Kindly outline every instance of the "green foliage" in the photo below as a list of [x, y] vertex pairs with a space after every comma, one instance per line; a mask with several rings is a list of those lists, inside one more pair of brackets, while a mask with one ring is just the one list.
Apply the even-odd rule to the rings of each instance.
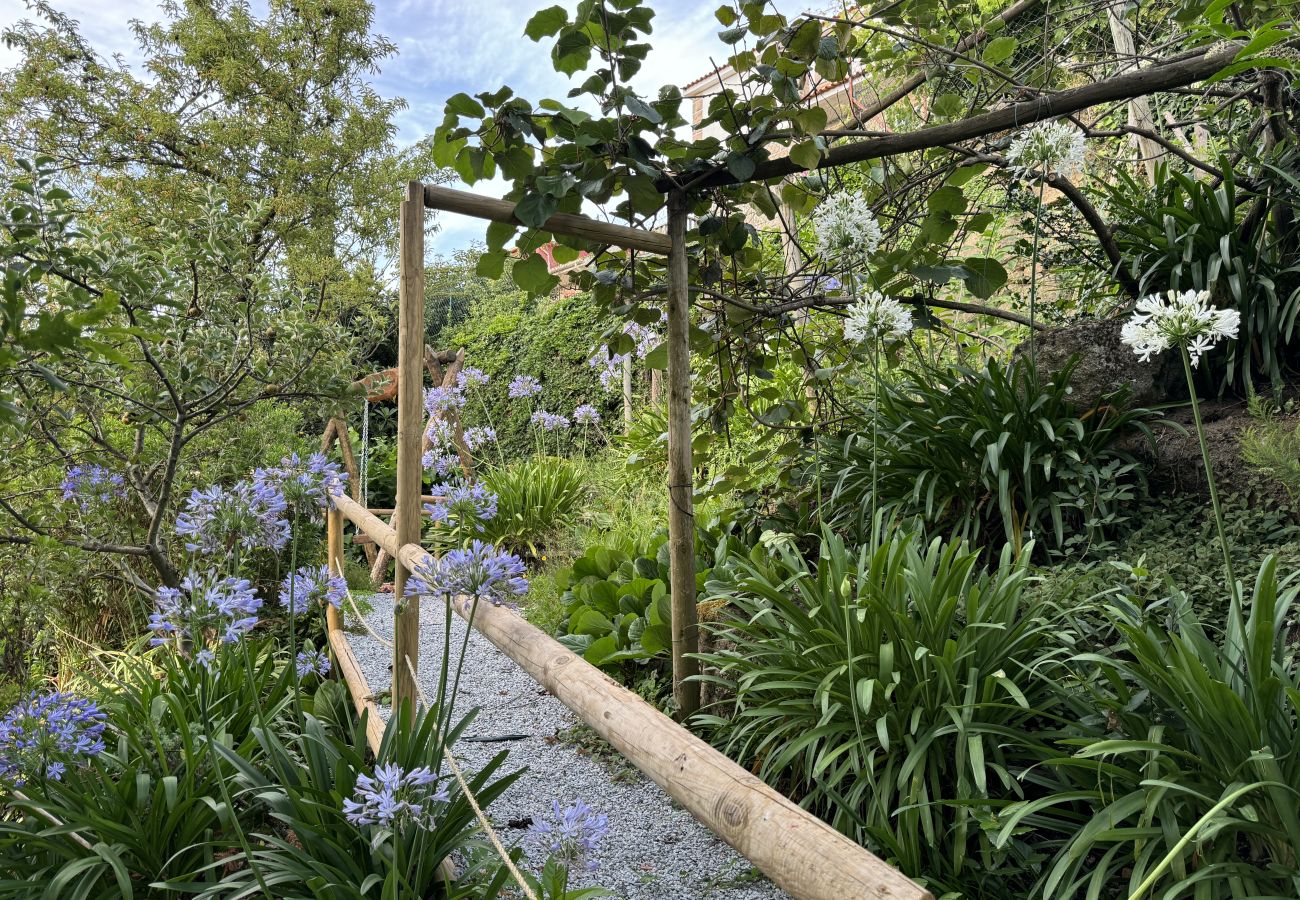
[[[1160, 599], [1159, 592], [1171, 584], [1190, 597], [1200, 618], [1218, 628], [1225, 620], [1223, 563], [1212, 512], [1207, 502], [1176, 495], [1148, 499], [1132, 506], [1130, 520], [1119, 532], [1105, 562], [1068, 563], [1046, 571], [1036, 587], [1069, 604], [1112, 589], [1119, 572], [1133, 589], [1141, 588], [1149, 603]], [[1257, 571], [1268, 556], [1275, 556], [1282, 571], [1300, 570], [1300, 526], [1295, 525], [1293, 513], [1276, 505], [1238, 495], [1224, 497], [1225, 530], [1234, 567], [1239, 572]]]
[[510, 551], [538, 558], [560, 530], [573, 523], [585, 498], [584, 481], [577, 463], [568, 459], [552, 457], [531, 457], [488, 471], [483, 478], [483, 486], [497, 497], [497, 516], [480, 523], [479, 537]]
[[[69, 767], [61, 781], [43, 780], [26, 786], [24, 796], [5, 798], [11, 814], [0, 822], [0, 890], [6, 897], [172, 897], [191, 893], [213, 898], [257, 895], [259, 887], [248, 865], [231, 865], [236, 826], [252, 837], [254, 860], [275, 897], [301, 898], [428, 896], [496, 898], [505, 874], [444, 884], [438, 869], [447, 856], [475, 849], [476, 817], [465, 795], [455, 788], [432, 828], [393, 831], [352, 824], [344, 815], [342, 802], [352, 796], [358, 775], [388, 761], [409, 769], [427, 765], [451, 782], [441, 757], [443, 742], [455, 740], [473, 720], [470, 715], [439, 735], [436, 709], [398, 709], [373, 762], [368, 757], [365, 721], [355, 719], [345, 687], [328, 681], [300, 702], [305, 713], [298, 728], [291, 701], [296, 683], [272, 641], [261, 640], [249, 646], [223, 645], [210, 671], [165, 648], [117, 660], [107, 680], [116, 687], [100, 701], [111, 722], [107, 750], [82, 767]], [[466, 778], [480, 805], [489, 805], [519, 777], [500, 773], [504, 752]], [[225, 804], [220, 778], [233, 783], [234, 808]], [[216, 765], [205, 734], [213, 734]], [[50, 816], [65, 824], [51, 828]]]
[[[656, 547], [593, 547], [572, 563], [571, 567], [557, 579], [557, 587], [562, 588], [566, 617], [560, 642], [594, 665], [616, 669], [625, 662], [642, 662], [666, 658], [671, 646], [671, 610], [669, 600], [669, 570], [666, 538], [662, 536]], [[702, 586], [708, 570], [697, 574], [697, 580]]]
[[707, 585], [708, 597], [729, 604], [720, 622], [707, 626], [726, 648], [700, 657], [718, 673], [708, 678], [734, 694], [735, 714], [707, 714], [697, 720], [728, 753], [771, 783], [783, 785], [804, 805], [901, 866], [906, 872], [955, 889], [973, 890], [987, 878], [992, 896], [1009, 896], [1034, 873], [1033, 833], [996, 847], [991, 834], [1007, 804], [1051, 789], [1051, 777], [1037, 765], [1055, 754], [1051, 742], [1059, 719], [1069, 719], [1071, 711], [1057, 684], [1070, 644], [1059, 611], [1025, 593], [1026, 565], [1005, 548], [993, 572], [980, 571], [975, 551], [900, 529], [881, 533], [877, 544], [854, 549], [829, 533], [811, 562], [786, 541], [729, 554]]
[[73, 351], [96, 355], [116, 356], [109, 342], [122, 336], [122, 329], [105, 323], [120, 297], [117, 290], [91, 288], [83, 279], [85, 273], [102, 268], [103, 256], [81, 239], [69, 191], [57, 182], [53, 161], [44, 157], [31, 161], [19, 158], [14, 179], [0, 184], [0, 194], [8, 213], [0, 234], [0, 371], [6, 386], [0, 389], [0, 425], [8, 424], [23, 414], [11, 389], [13, 370], [21, 364], [34, 368], [53, 388], [65, 385], [51, 365]]
[[1000, 840], [1053, 807], [1085, 801], [1094, 808], [1090, 819], [1070, 837], [1038, 886], [1044, 898], [1109, 895], [1118, 888], [1130, 898], [1192, 896], [1207, 900], [1293, 896], [1300, 888], [1300, 824], [1295, 799], [1300, 788], [1300, 677], [1288, 630], [1298, 589], [1293, 575], [1279, 581], [1276, 560], [1268, 559], [1258, 571], [1244, 633], [1233, 630], [1212, 638], [1194, 612], [1187, 596], [1177, 591], [1163, 602], [1145, 607], [1127, 596], [1114, 596], [1107, 610], [1123, 641], [1113, 654], [1080, 654], [1077, 664], [1101, 671], [1096, 696], [1101, 737], [1067, 742], [1078, 748], [1073, 756], [1052, 761], [1076, 789], [1008, 810], [999, 835]]
[[1270, 418], [1247, 429], [1241, 436], [1241, 452], [1244, 459], [1266, 476], [1282, 486], [1289, 496], [1293, 507], [1300, 509], [1300, 423]]
[[[230, 844], [231, 811], [223, 801], [201, 724], [206, 715], [215, 741], [234, 755], [252, 759], [260, 757], [254, 731], [265, 722], [283, 728], [294, 682], [273, 655], [271, 645], [264, 641], [250, 648], [251, 669], [232, 646], [225, 649], [212, 675], [166, 651], [155, 651], [144, 659], [125, 658], [114, 674], [119, 686], [102, 703], [114, 726], [106, 736], [107, 750], [83, 769], [71, 767], [61, 782], [45, 781], [27, 788], [28, 800], [11, 804], [21, 815], [0, 823], [0, 869], [11, 879], [0, 887], [8, 897], [47, 897], [46, 886], [54, 886], [56, 896], [112, 896], [116, 887], [123, 897], [167, 896], [171, 891], [147, 887], [152, 882], [187, 883], [211, 862], [213, 850]], [[232, 811], [245, 826], [256, 818], [255, 808], [245, 801]], [[96, 845], [88, 851], [77, 842], [77, 836], [94, 836]], [[69, 827], [51, 829], [45, 815], [52, 815]], [[217, 873], [209, 873], [204, 885], [217, 884]], [[128, 885], [143, 875], [143, 883]]]
[[860, 536], [869, 532], [874, 485], [880, 512], [899, 520], [917, 517], [954, 535], [996, 547], [1004, 542], [1018, 548], [1028, 535], [1056, 551], [1084, 552], [1103, 540], [1106, 531], [1124, 520], [1124, 506], [1134, 499], [1143, 474], [1130, 455], [1117, 444], [1131, 430], [1147, 432], [1144, 409], [1124, 409], [1124, 395], [1117, 392], [1094, 410], [1078, 410], [1069, 399], [1070, 367], [1046, 381], [1022, 358], [1005, 366], [990, 360], [983, 369], [927, 368], [904, 373], [898, 384], [882, 380], [878, 407], [865, 406], [849, 435], [826, 442], [819, 488], [829, 498], [823, 513], [828, 524]]
[[[1300, 310], [1300, 237], [1295, 230], [1271, 229], [1247, 212], [1234, 175], [1235, 161], [1226, 158], [1218, 161], [1224, 172], [1223, 180], [1201, 180], [1180, 172], [1166, 171], [1153, 190], [1122, 171], [1106, 197], [1116, 216], [1116, 239], [1134, 276], [1148, 293], [1170, 290], [1210, 290], [1217, 305], [1239, 309], [1242, 324], [1237, 340], [1230, 343], [1226, 357], [1215, 353], [1207, 370], [1222, 377], [1223, 386], [1249, 384], [1256, 370], [1280, 386], [1286, 370], [1294, 366], [1296, 355], [1292, 343]], [[1295, 154], [1262, 167], [1261, 174], [1273, 192], [1293, 205], [1300, 197], [1300, 182], [1289, 170], [1294, 167]]]

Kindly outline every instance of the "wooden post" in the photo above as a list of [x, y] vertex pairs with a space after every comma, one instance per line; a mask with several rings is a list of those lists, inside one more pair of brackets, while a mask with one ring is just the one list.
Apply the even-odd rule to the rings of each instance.
[[692, 422], [691, 372], [690, 367], [688, 262], [684, 245], [688, 211], [685, 194], [675, 190], [668, 197], [668, 232], [671, 243], [668, 268], [669, 286], [667, 298], [668, 448], [668, 476], [672, 658], [674, 695], [679, 716], [684, 719], [699, 710], [700, 683], [686, 680], [699, 674], [699, 662], [687, 655], [698, 652], [697, 599], [695, 577], [695, 544], [693, 502]]
[[633, 420], [633, 353], [629, 352], [623, 359], [621, 377], [622, 409], [624, 429], [625, 434], [630, 433]]
[[[333, 504], [326, 512], [327, 535], [326, 550], [326, 564], [330, 576], [344, 576], [343, 529], [344, 520], [341, 512]], [[331, 604], [326, 604], [327, 629], [337, 630], [342, 628], [342, 621], [338, 610]]]
[[[1121, 5], [1125, 0], [1113, 0], [1107, 8], [1108, 20], [1117, 57], [1121, 60], [1119, 68], [1121, 72], [1139, 65], [1134, 34]], [[1140, 161], [1144, 167], [1149, 183], [1156, 184], [1157, 167], [1164, 150], [1158, 143], [1142, 135], [1136, 135], [1132, 138]], [[1153, 133], [1157, 131], [1148, 95], [1131, 98], [1128, 105], [1130, 125]]]
[[[418, 542], [420, 537], [423, 468], [421, 461], [424, 415], [422, 391], [425, 341], [424, 311], [424, 187], [419, 181], [408, 182], [406, 197], [400, 207], [400, 251], [398, 366], [398, 420], [395, 529], [400, 543]], [[395, 710], [404, 701], [416, 702], [417, 694], [411, 669], [419, 663], [419, 602], [405, 600], [403, 593], [410, 572], [399, 562], [395, 567], [394, 588], [396, 598], [394, 630], [393, 705]]]

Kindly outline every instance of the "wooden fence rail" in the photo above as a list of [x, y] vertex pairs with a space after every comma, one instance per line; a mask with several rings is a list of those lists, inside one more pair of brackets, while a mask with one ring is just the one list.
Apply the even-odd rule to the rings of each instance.
[[[799, 900], [932, 900], [931, 895], [892, 867], [806, 811], [507, 608], [480, 604], [470, 624], [555, 696], [701, 822]], [[338, 512], [410, 570], [433, 563], [433, 558], [416, 543], [399, 544], [396, 531], [349, 497], [337, 497]], [[458, 615], [469, 620], [467, 604], [452, 603]]]

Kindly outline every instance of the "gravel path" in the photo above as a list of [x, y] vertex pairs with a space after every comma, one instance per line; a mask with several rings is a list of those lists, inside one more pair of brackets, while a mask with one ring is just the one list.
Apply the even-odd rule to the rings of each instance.
[[[554, 799], [564, 805], [579, 798], [609, 817], [609, 829], [597, 852], [598, 871], [574, 876], [574, 886], [599, 885], [628, 900], [777, 900], [790, 896], [769, 882], [746, 861], [694, 819], [580, 722], [577, 717], [476, 631], [468, 644], [456, 716], [478, 707], [478, 715], [454, 751], [469, 769], [476, 769], [503, 749], [510, 751], [503, 772], [527, 767], [525, 774], [488, 811], [507, 845], [521, 837], [530, 818], [546, 815]], [[442, 647], [443, 607], [428, 602], [421, 610], [420, 680], [427, 694], [434, 694]], [[374, 693], [383, 694], [391, 687], [390, 650], [363, 632], [349, 632], [349, 641]], [[367, 596], [373, 608], [366, 621], [378, 635], [391, 640], [393, 612], [391, 593]], [[453, 615], [453, 663], [468, 626]], [[481, 738], [522, 737], [514, 740], [483, 742]]]

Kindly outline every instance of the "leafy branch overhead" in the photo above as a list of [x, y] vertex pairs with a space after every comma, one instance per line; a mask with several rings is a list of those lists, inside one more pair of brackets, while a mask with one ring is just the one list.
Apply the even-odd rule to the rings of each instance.
[[[550, 214], [596, 209], [609, 218], [652, 227], [671, 190], [687, 191], [698, 226], [691, 232], [693, 282], [723, 298], [759, 300], [726, 311], [700, 296], [719, 328], [751, 328], [754, 317], [801, 296], [803, 308], [825, 306], [826, 291], [806, 276], [817, 270], [800, 229], [826, 192], [844, 188], [865, 194], [887, 232], [873, 265], [872, 282], [889, 294], [932, 296], [954, 283], [977, 298], [991, 298], [1007, 285], [1009, 259], [972, 251], [998, 218], [981, 205], [992, 181], [1010, 174], [998, 162], [1014, 128], [1065, 113], [1089, 135], [1091, 154], [1118, 163], [1134, 133], [1127, 125], [1127, 102], [1161, 91], [1179, 129], [1153, 138], [1175, 164], [1186, 129], [1219, 122], [1239, 159], [1267, 152], [1255, 136], [1231, 128], [1245, 110], [1261, 116], [1262, 87], [1298, 70], [1291, 14], [1283, 3], [1257, 3], [1245, 11], [1226, 3], [1171, 0], [1108, 22], [1106, 9], [1066, 15], [1037, 0], [1022, 0], [1002, 10], [946, 11], [916, 0], [890, 4], [881, 12], [785, 17], [760, 0], [723, 5], [715, 12], [732, 55], [717, 65], [696, 115], [675, 85], [646, 96], [630, 86], [651, 48], [653, 11], [638, 0], [584, 0], [572, 14], [558, 5], [539, 11], [525, 26], [527, 37], [551, 44], [552, 65], [575, 82], [565, 99], [528, 100], [509, 88], [451, 97], [434, 142], [435, 159], [470, 184], [499, 175], [508, 180], [522, 226], [489, 225], [480, 274], [501, 274], [511, 241], [523, 257], [554, 237], [543, 228]], [[1094, 292], [1132, 295], [1136, 284], [1120, 271], [1113, 237], [1092, 193], [1056, 174], [1050, 179], [1091, 239], [1086, 248], [1100, 269]], [[630, 299], [663, 280], [658, 262], [604, 254], [583, 283], [610, 306], [635, 316]], [[1116, 27], [1148, 34], [1141, 59], [1120, 52], [1110, 38]], [[514, 269], [522, 287], [544, 293], [556, 283], [535, 263]], [[848, 84], [848, 102], [826, 103], [823, 94]], [[573, 249], [600, 249], [571, 238], [558, 238]]]

